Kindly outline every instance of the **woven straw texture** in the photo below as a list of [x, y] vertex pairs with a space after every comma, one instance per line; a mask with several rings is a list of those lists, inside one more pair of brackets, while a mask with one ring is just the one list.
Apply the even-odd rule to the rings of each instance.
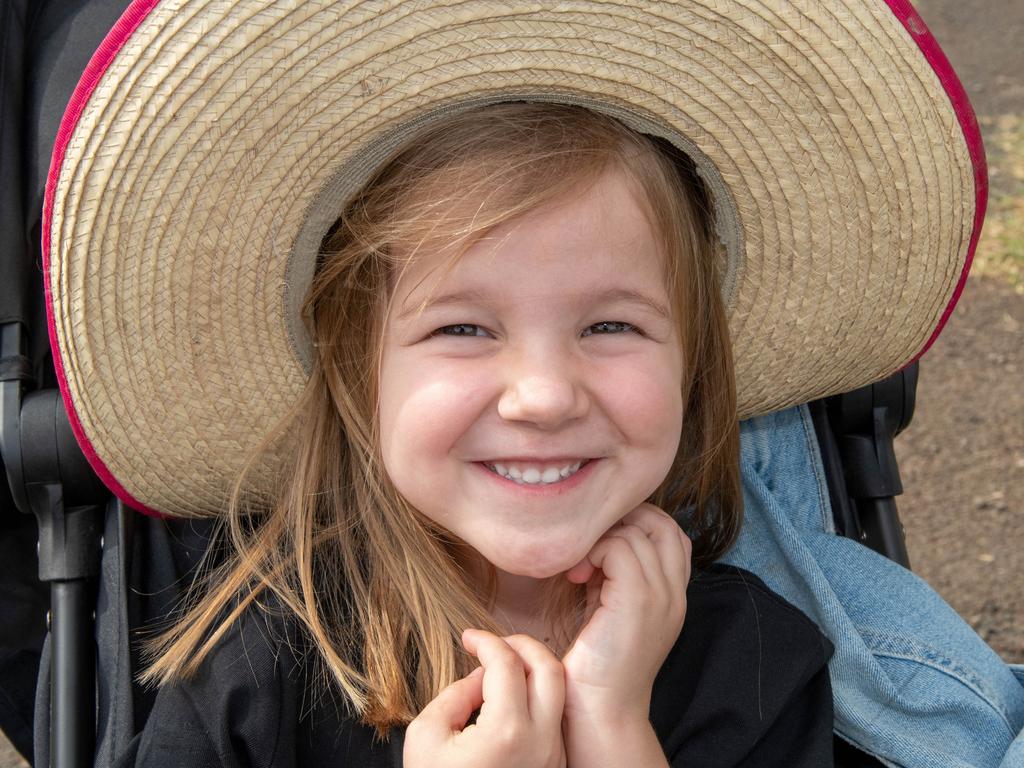
[[[124, 44], [100, 79], [74, 128], [56, 182], [49, 268], [53, 323], [74, 411], [98, 459], [138, 504], [171, 515], [219, 512], [244, 458], [273, 422], [294, 403], [306, 379], [292, 308], [305, 289], [291, 260], [312, 264], [313, 252], [295, 253], [295, 241], [323, 189], [343, 168], [355, 179], [381, 161], [373, 142], [396, 125], [471, 98], [545, 94], [553, 98], [603, 101], [683, 134], [715, 165], [735, 208], [741, 240], [729, 268], [735, 286], [728, 296], [741, 412], [750, 416], [859, 386], [895, 371], [918, 353], [939, 321], [966, 261], [975, 205], [971, 159], [950, 100], [920, 50], [884, 3], [841, 0], [645, 3], [372, 2], [354, 3], [178, 0], [157, 5]], [[258, 474], [261, 492], [273, 492], [285, 443]]]

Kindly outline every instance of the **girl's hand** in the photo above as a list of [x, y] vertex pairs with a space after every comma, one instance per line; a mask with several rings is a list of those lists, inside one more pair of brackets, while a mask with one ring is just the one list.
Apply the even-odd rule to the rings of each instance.
[[[682, 629], [686, 608], [686, 589], [690, 576], [691, 543], [675, 521], [659, 508], [645, 502], [629, 513], [594, 545], [587, 557], [567, 572], [570, 582], [587, 584], [587, 605], [584, 627], [563, 660], [566, 677], [566, 732], [579, 734], [585, 721], [588, 729], [604, 725], [648, 727], [649, 709], [654, 679]], [[572, 744], [568, 755], [573, 759]]]
[[[512, 768], [523, 766], [542, 768], [565, 768], [566, 760], [561, 731], [565, 686], [562, 664], [546, 646], [525, 634], [501, 638], [482, 630], [465, 630], [462, 638], [464, 647], [479, 659], [481, 667], [441, 691], [408, 726], [405, 737], [403, 763], [408, 768]], [[466, 725], [472, 714], [479, 709], [475, 724]]]

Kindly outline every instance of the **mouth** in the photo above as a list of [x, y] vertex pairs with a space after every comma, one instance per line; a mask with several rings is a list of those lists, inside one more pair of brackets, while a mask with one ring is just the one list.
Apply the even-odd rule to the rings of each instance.
[[542, 487], [562, 484], [574, 478], [592, 464], [592, 459], [580, 459], [541, 463], [513, 461], [477, 462], [495, 476], [520, 486], [533, 487]]

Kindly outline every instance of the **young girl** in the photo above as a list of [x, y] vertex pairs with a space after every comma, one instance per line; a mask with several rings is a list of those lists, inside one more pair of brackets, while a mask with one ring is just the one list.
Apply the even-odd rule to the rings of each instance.
[[731, 358], [706, 195], [690, 161], [664, 144], [583, 107], [509, 101], [454, 114], [411, 139], [344, 210], [326, 239], [305, 313], [318, 356], [302, 400], [278, 431], [297, 437], [287, 480], [270, 509], [253, 504], [236, 488], [222, 547], [227, 553], [181, 621], [155, 642], [145, 680], [162, 684], [156, 707], [121, 764], [325, 766], [821, 766], [831, 764], [830, 646], [811, 622], [748, 573], [713, 563], [732, 544], [740, 522], [737, 420]]

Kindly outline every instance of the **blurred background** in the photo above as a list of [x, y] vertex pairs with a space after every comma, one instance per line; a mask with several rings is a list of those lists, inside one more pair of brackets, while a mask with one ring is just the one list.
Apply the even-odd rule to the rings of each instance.
[[[905, 492], [898, 500], [913, 570], [931, 584], [1007, 662], [1024, 663], [1024, 343], [1024, 45], [1024, 2], [1020, 0], [919, 0], [915, 5], [961, 78], [978, 116], [988, 157], [990, 186], [988, 216], [966, 289], [944, 332], [922, 360], [915, 416], [909, 429], [895, 441]], [[27, 765], [0, 735], [0, 768], [22, 768]]]
[[978, 117], [988, 158], [990, 191], [985, 225], [966, 288], [943, 333], [921, 361], [916, 410], [912, 424], [895, 442], [905, 491], [898, 501], [913, 570], [931, 584], [1007, 662], [1024, 663], [1024, 342], [1024, 45], [1024, 3], [1019, 0], [919, 0], [915, 5], [962, 80]]

